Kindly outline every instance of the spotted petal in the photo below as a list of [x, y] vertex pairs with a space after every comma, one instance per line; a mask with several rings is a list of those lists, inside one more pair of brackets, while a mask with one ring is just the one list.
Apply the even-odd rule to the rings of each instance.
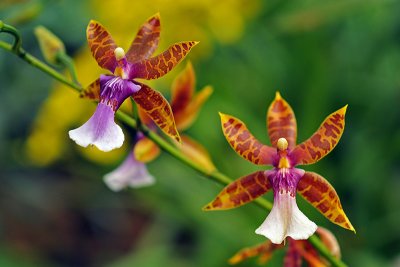
[[237, 264], [249, 258], [257, 256], [260, 256], [259, 261], [259, 263], [263, 264], [268, 262], [272, 255], [274, 251], [284, 246], [274, 244], [269, 241], [267, 241], [263, 243], [252, 247], [245, 248], [236, 253], [234, 256], [229, 259], [229, 263], [232, 264]]
[[276, 154], [276, 149], [268, 146], [264, 145], [255, 138], [249, 131], [244, 123], [238, 119], [232, 116], [221, 113], [219, 113], [221, 118], [221, 123], [223, 132], [228, 142], [235, 151], [241, 156], [247, 160], [255, 164], [262, 165], [270, 165], [273, 163], [274, 157]]
[[327, 117], [323, 122], [319, 128], [309, 139], [298, 145], [294, 149], [291, 154], [292, 158], [296, 164], [302, 165], [315, 163], [321, 159], [329, 153], [336, 146], [340, 139], [343, 133], [345, 125], [345, 116], [347, 105], [342, 108], [334, 112]]
[[100, 78], [97, 79], [84, 89], [81, 91], [80, 96], [80, 97], [89, 99], [94, 100], [100, 100]]
[[180, 137], [176, 127], [174, 119], [171, 108], [169, 104], [165, 98], [158, 92], [143, 84], [139, 84], [141, 87], [141, 89], [132, 95], [135, 102], [139, 105], [161, 130], [171, 137], [180, 142]]
[[295, 116], [293, 111], [289, 104], [282, 98], [279, 92], [277, 92], [274, 100], [270, 106], [267, 113], [267, 126], [268, 132], [272, 146], [275, 147], [277, 146], [277, 142], [279, 138], [285, 138], [288, 142], [288, 146], [290, 149], [294, 148], [296, 144], [297, 134], [297, 126]]
[[152, 119], [147, 115], [146, 111], [144, 111], [139, 105], [138, 108], [138, 117], [140, 118], [141, 122], [142, 123], [149, 127], [154, 127], [154, 123]]
[[192, 64], [189, 61], [186, 66], [178, 75], [174, 80], [172, 86], [171, 107], [175, 115], [184, 110], [189, 104], [192, 99], [194, 93], [195, 83], [195, 75]]
[[150, 57], [158, 47], [159, 40], [160, 34], [160, 17], [158, 13], [151, 17], [141, 26], [126, 55], [129, 62], [133, 63]]
[[113, 73], [117, 65], [117, 62], [115, 58], [114, 51], [117, 47], [112, 37], [104, 27], [97, 21], [91, 20], [88, 25], [87, 30], [87, 41], [93, 56], [96, 60], [99, 66], [109, 70]]
[[155, 57], [149, 59], [145, 59], [138, 62], [132, 64], [129, 75], [129, 79], [140, 78], [148, 80], [155, 79], [159, 78], [163, 76], [173, 69], [189, 52], [198, 42], [192, 41], [184, 42], [177, 43], [169, 47], [166, 51], [159, 55]]
[[151, 161], [155, 159], [160, 153], [160, 150], [158, 146], [151, 140], [146, 137], [144, 137], [141, 139], [135, 144], [133, 152], [135, 157], [138, 161], [146, 163]]
[[234, 208], [241, 206], [248, 203], [264, 194], [270, 190], [272, 186], [263, 171], [258, 171], [248, 175], [240, 178], [230, 184], [223, 189], [214, 200], [204, 207], [203, 210], [209, 211], [210, 210], [222, 210]]
[[305, 172], [304, 176], [300, 180], [297, 187], [298, 193], [308, 201], [312, 205], [319, 211], [328, 219], [332, 222], [348, 230], [355, 231], [354, 227], [352, 225], [344, 212], [338, 196], [335, 190], [329, 182], [325, 179], [316, 173], [312, 172]]

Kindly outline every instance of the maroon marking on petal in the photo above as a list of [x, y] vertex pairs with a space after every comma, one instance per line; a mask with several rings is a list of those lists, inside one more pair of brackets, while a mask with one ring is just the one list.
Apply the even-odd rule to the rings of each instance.
[[272, 146], [276, 148], [277, 140], [280, 138], [284, 138], [288, 141], [289, 149], [293, 149], [296, 144], [297, 134], [297, 126], [295, 117], [293, 111], [288, 103], [277, 93], [275, 99], [272, 103], [268, 109], [267, 116], [267, 127], [268, 133]]
[[345, 217], [344, 219], [343, 215], [340, 215], [336, 217], [335, 222], [337, 223], [341, 223], [345, 222]]
[[[315, 173], [310, 172], [306, 172], [300, 180], [298, 184], [297, 189], [298, 193], [304, 198], [327, 218], [331, 221], [347, 229], [355, 231], [345, 214], [342, 207], [338, 196], [334, 188], [324, 178], [319, 175]], [[347, 227], [345, 223], [349, 223]]]
[[205, 207], [206, 210], [219, 209], [228, 209], [240, 206], [245, 204], [262, 195], [272, 188], [268, 178], [264, 175], [264, 171], [258, 171], [249, 175], [242, 177], [225, 187], [212, 202]]
[[312, 144], [317, 147], [322, 148], [324, 150], [329, 150], [330, 148], [330, 143], [328, 141], [324, 140], [321, 139], [321, 135], [317, 134], [313, 136], [312, 135], [311, 140]]
[[241, 121], [234, 118], [228, 115], [221, 114], [221, 123], [223, 132], [227, 140], [234, 150], [240, 155], [244, 158], [256, 164], [272, 164], [272, 157], [276, 154], [276, 150], [270, 147], [266, 146], [262, 144], [250, 133], [245, 125]]
[[327, 203], [326, 199], [325, 201], [317, 205], [317, 207], [320, 211], [321, 209], [321, 212], [326, 213], [329, 209], [329, 203]]

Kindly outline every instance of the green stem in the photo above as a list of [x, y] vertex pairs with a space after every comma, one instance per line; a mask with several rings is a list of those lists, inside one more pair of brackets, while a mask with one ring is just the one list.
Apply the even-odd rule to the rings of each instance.
[[[120, 110], [116, 112], [116, 118], [128, 125], [143, 132], [147, 137], [153, 141], [162, 149], [177, 159], [198, 172], [202, 175], [222, 185], [229, 185], [233, 180], [217, 170], [209, 171], [200, 165], [186, 157], [180, 150], [165, 140], [155, 132], [150, 130], [144, 125], [136, 123], [137, 121], [125, 113]], [[77, 91], [80, 92], [83, 88], [77, 83], [71, 82], [63, 75], [59, 73], [52, 68], [33, 56], [23, 50], [21, 46], [21, 39], [17, 30], [11, 26], [7, 25], [0, 21], [0, 31], [6, 32], [12, 34], [15, 38], [13, 46], [0, 40], [0, 47], [16, 55], [26, 62], [35, 67], [59, 81]], [[334, 266], [339, 267], [346, 267], [347, 265], [333, 256], [317, 236], [314, 235], [309, 238], [310, 243]], [[272, 204], [264, 198], [259, 198], [253, 201], [253, 202], [263, 209], [270, 210], [272, 209]], [[74, 68], [69, 70], [74, 80], [76, 80], [76, 76]]]
[[317, 249], [319, 253], [327, 259], [332, 265], [332, 266], [341, 267], [347, 267], [347, 265], [339, 259], [333, 256], [331, 253], [318, 237], [314, 234], [313, 236], [309, 237], [308, 241], [313, 245], [313, 247]]
[[79, 84], [75, 67], [75, 65], [72, 59], [68, 55], [63, 52], [58, 52], [56, 55], [57, 60], [63, 64], [68, 70], [74, 83]]
[[63, 75], [58, 72], [49, 66], [27, 52], [22, 48], [20, 46], [18, 50], [13, 50], [12, 46], [6, 42], [0, 41], [0, 48], [2, 48], [16, 55], [29, 64], [38, 69], [51, 76], [55, 79], [65, 84], [79, 92], [83, 89], [82, 88], [79, 84], [76, 84], [70, 81]]
[[22, 43], [22, 40], [19, 33], [17, 29], [10, 25], [4, 24], [3, 21], [0, 20], [0, 32], [4, 32], [10, 34], [14, 37], [14, 42], [11, 48], [11, 49], [14, 53], [18, 51], [21, 47]]

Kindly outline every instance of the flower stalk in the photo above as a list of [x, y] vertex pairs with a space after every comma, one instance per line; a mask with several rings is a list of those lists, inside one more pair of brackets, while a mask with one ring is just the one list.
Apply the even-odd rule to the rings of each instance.
[[73, 62], [72, 58], [68, 56], [65, 52], [58, 52], [56, 55], [56, 59], [63, 65], [67, 68], [70, 74], [72, 79], [75, 84], [79, 84], [77, 75], [74, 62]]
[[[208, 170], [187, 157], [178, 149], [173, 145], [165, 140], [159, 135], [124, 112], [119, 109], [115, 114], [118, 119], [127, 125], [140, 131], [159, 146], [163, 150], [175, 158], [196, 171], [203, 176], [224, 186], [230, 184], [233, 180], [218, 170]], [[4, 32], [10, 34], [14, 37], [14, 42], [12, 45], [4, 41], [0, 41], [0, 47], [8, 52], [12, 53], [19, 57], [24, 61], [48, 75], [78, 92], [81, 92], [84, 88], [76, 81], [71, 81], [66, 77], [55, 70], [51, 67], [32, 55], [26, 52], [22, 47], [22, 40], [18, 31], [13, 27], [3, 23], [0, 19], [0, 32]], [[347, 265], [332, 255], [326, 247], [317, 236], [313, 235], [308, 240], [331, 264], [332, 266], [341, 267], [346, 267]], [[259, 198], [252, 201], [263, 209], [270, 211], [272, 208], [272, 204], [264, 198]], [[68, 55], [64, 55], [65, 59], [73, 65], [72, 60]], [[73, 72], [71, 72], [71, 76], [75, 79]], [[67, 65], [66, 67], [71, 70]]]

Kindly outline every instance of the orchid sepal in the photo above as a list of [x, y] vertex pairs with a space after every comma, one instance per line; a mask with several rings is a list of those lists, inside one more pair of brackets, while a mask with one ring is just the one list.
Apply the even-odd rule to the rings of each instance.
[[148, 80], [160, 78], [172, 70], [179, 62], [183, 60], [192, 48], [200, 42], [194, 41], [187, 41], [173, 44], [165, 51], [161, 54], [151, 58], [132, 63], [129, 74], [129, 78], [139, 78]]
[[88, 44], [93, 56], [96, 60], [99, 66], [108, 70], [113, 73], [117, 66], [117, 62], [115, 57], [114, 52], [117, 47], [111, 35], [102, 24], [92, 19], [88, 24], [86, 32]]
[[140, 84], [141, 88], [142, 89], [131, 95], [134, 100], [140, 107], [153, 121], [162, 131], [180, 143], [181, 139], [177, 129], [171, 107], [165, 98], [158, 92], [152, 89], [148, 86], [144, 84]]
[[267, 116], [267, 128], [271, 143], [273, 147], [277, 147], [277, 142], [279, 138], [284, 138], [288, 141], [288, 146], [290, 149], [295, 147], [296, 143], [297, 135], [297, 125], [295, 116], [293, 111], [291, 107], [281, 96], [279, 92], [277, 92], [274, 100], [271, 104], [268, 109]]
[[296, 146], [291, 153], [291, 156], [294, 160], [296, 165], [303, 165], [312, 164], [320, 160], [333, 150], [338, 143], [344, 131], [345, 123], [345, 114], [347, 109], [347, 105], [342, 108], [330, 114], [322, 123], [317, 131], [308, 139], [302, 143]]
[[245, 159], [255, 164], [262, 165], [270, 165], [274, 162], [276, 153], [276, 149], [263, 144], [254, 137], [247, 128], [247, 126], [240, 120], [232, 116], [223, 113], [219, 113], [221, 120], [221, 124], [224, 135], [228, 142], [235, 151], [235, 152], [241, 156]]
[[235, 208], [243, 205], [248, 203], [264, 194], [270, 190], [272, 186], [264, 171], [257, 171], [253, 173], [242, 177], [236, 180], [227, 186], [218, 194], [216, 198], [204, 207], [203, 208], [204, 211], [219, 210], [223, 210]]
[[324, 178], [318, 174], [313, 172], [305, 172], [304, 176], [301, 179], [298, 184], [297, 191], [298, 193], [330, 221], [344, 228], [355, 232], [355, 230], [345, 213], [340, 202], [340, 199], [332, 185]]
[[80, 92], [80, 97], [92, 100], [99, 101], [100, 99], [100, 78], [98, 78], [90, 84]]
[[160, 23], [160, 14], [156, 12], [156, 14], [147, 19], [145, 23], [140, 27], [126, 54], [127, 60], [132, 63], [145, 59], [149, 58], [154, 52], [157, 49], [159, 41], [161, 28]]

